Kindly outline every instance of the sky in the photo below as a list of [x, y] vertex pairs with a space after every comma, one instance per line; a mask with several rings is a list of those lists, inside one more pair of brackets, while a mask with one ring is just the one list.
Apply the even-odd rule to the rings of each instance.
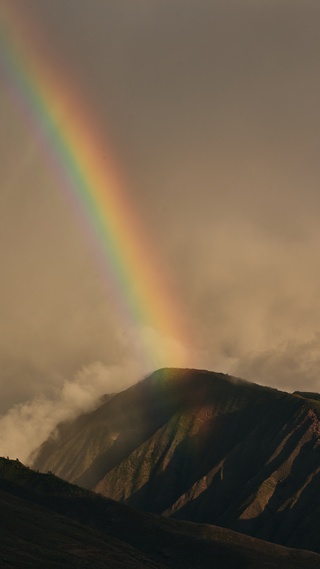
[[[8, 77], [0, 64], [0, 189], [0, 257], [1, 261], [0, 332], [0, 454], [18, 453], [23, 458], [42, 441], [56, 422], [87, 408], [104, 392], [119, 391], [150, 372], [136, 345], [144, 337], [144, 350], [157, 353], [157, 364], [161, 365], [186, 365], [225, 372], [283, 390], [320, 391], [320, 260], [319, 189], [320, 3], [316, 0], [19, 0], [0, 0], [0, 20], [3, 24], [9, 3], [19, 18], [32, 26], [48, 69], [69, 83], [100, 129], [123, 177], [125, 190], [148, 243], [155, 269], [167, 280], [172, 303], [184, 324], [182, 337], [167, 336], [157, 328], [157, 322], [126, 321], [115, 306], [111, 281], [100, 265], [108, 266], [108, 259], [96, 259], [95, 246], [69, 203], [51, 164], [47, 160], [35, 128], [26, 119], [7, 86]], [[13, 41], [25, 42], [14, 27], [10, 31]], [[0, 50], [6, 45], [1, 35]]]

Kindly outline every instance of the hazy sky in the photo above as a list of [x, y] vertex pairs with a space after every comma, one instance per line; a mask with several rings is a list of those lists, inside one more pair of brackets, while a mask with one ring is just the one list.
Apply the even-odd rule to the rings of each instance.
[[[282, 389], [320, 390], [320, 270], [319, 249], [320, 111], [320, 2], [311, 0], [0, 0], [0, 15], [7, 3], [13, 3], [41, 34], [55, 62], [92, 109], [113, 148], [127, 182], [127, 188], [143, 226], [153, 243], [189, 322], [194, 343], [191, 351], [191, 365], [227, 372]], [[145, 372], [129, 342], [125, 323], [117, 320], [110, 297], [83, 229], [68, 207], [52, 171], [44, 159], [37, 138], [5, 88], [0, 90], [0, 247], [1, 269], [0, 326], [1, 411], [15, 421], [52, 415], [50, 426], [75, 406], [76, 410], [97, 394], [129, 384]], [[171, 339], [159, 337], [156, 328], [150, 331], [150, 342], [158, 343], [165, 354]], [[51, 401], [61, 402], [60, 415], [53, 411]], [[7, 81], [0, 64], [0, 85]]]

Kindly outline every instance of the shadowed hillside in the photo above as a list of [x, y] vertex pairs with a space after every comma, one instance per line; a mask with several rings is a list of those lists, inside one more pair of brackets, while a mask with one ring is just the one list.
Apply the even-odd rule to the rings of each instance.
[[138, 384], [108, 400], [96, 410], [72, 422], [61, 425], [42, 447], [34, 461], [34, 466], [43, 471], [51, 470], [66, 479], [132, 506], [148, 511], [186, 520], [214, 524], [285, 545], [320, 551], [320, 496], [318, 490], [320, 479], [320, 430], [318, 402], [257, 385], [217, 373], [193, 370], [164, 369], [156, 372]]
[[311, 400], [313, 402], [319, 402], [320, 404], [320, 394], [315, 392], [307, 392], [295, 391], [294, 394], [295, 395], [303, 397], [303, 398]]
[[171, 520], [137, 511], [65, 482], [50, 474], [41, 474], [31, 471], [18, 462], [0, 459], [0, 497], [1, 521], [0, 566], [4, 569], [46, 568], [57, 569], [64, 566], [69, 568], [140, 569], [211, 569], [215, 567], [222, 569], [297, 569], [320, 569], [320, 556], [310, 552], [288, 549], [238, 534], [229, 530], [203, 525]]

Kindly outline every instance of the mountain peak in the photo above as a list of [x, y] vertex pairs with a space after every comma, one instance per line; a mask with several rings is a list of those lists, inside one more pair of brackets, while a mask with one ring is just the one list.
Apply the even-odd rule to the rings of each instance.
[[[320, 445], [318, 404], [303, 398], [223, 374], [204, 370], [165, 368], [156, 371], [137, 384], [105, 401], [100, 407], [72, 422], [60, 426], [53, 437], [42, 446], [34, 463], [35, 467], [43, 471], [50, 470], [70, 481], [137, 508], [202, 523], [212, 523], [283, 544], [320, 550], [313, 526], [320, 530], [318, 517], [314, 518], [315, 503], [320, 508], [320, 499], [317, 491], [320, 473]], [[299, 524], [310, 527], [309, 533], [304, 530], [299, 533]]]

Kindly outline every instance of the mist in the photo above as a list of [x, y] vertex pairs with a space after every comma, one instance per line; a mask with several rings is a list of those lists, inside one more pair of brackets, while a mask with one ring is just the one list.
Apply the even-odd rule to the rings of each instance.
[[6, 414], [0, 417], [0, 444], [3, 455], [11, 458], [15, 457], [27, 464], [33, 452], [49, 435], [59, 422], [76, 417], [79, 413], [91, 411], [97, 404], [100, 396], [106, 393], [113, 393], [115, 386], [118, 391], [141, 378], [141, 370], [125, 364], [120, 368], [106, 368], [98, 361], [80, 370], [72, 380], [64, 382], [61, 388], [57, 390], [55, 397], [38, 396], [24, 403], [13, 405]]
[[[128, 330], [113, 304], [111, 284], [102, 274], [83, 226], [71, 210], [34, 134], [23, 120], [5, 87], [0, 94], [1, 150], [0, 179], [1, 326], [0, 331], [1, 453], [25, 458], [44, 439], [57, 422], [91, 407], [103, 392], [118, 391], [152, 371], [140, 354], [154, 352], [154, 366], [183, 365], [187, 357], [188, 365], [226, 372], [281, 389], [319, 391], [320, 284], [319, 247], [319, 120], [320, 80], [318, 70], [320, 51], [320, 6], [316, 0], [199, 0], [121, 0], [117, 1], [81, 0], [1, 0], [0, 8], [10, 1], [40, 32], [51, 61], [68, 76], [95, 113], [126, 178], [126, 187], [159, 262], [171, 282], [172, 297], [178, 300], [188, 324], [188, 346], [179, 338], [163, 338], [157, 329]], [[5, 85], [5, 75], [0, 64], [1, 83]], [[176, 358], [169, 358], [173, 344]]]

